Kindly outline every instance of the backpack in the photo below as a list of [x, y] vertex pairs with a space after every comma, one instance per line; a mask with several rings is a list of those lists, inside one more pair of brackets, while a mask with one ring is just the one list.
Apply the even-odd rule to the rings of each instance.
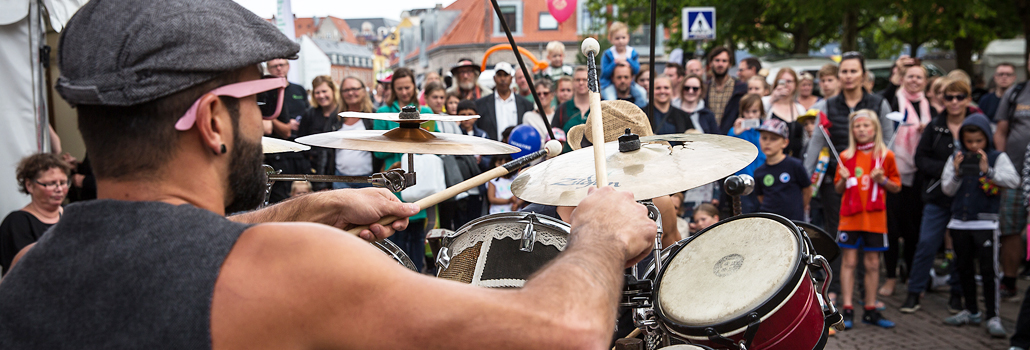
[[1008, 99], [1008, 108], [1006, 116], [1011, 118], [1014, 112], [1016, 105], [1016, 101], [1019, 95], [1026, 86], [1029, 81], [1025, 81], [1015, 85], [1011, 94]]

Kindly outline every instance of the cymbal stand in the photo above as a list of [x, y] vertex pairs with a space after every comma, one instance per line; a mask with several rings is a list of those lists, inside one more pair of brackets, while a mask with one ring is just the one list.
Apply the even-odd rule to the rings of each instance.
[[732, 197], [733, 216], [740, 215], [742, 211], [740, 197], [750, 195], [754, 188], [754, 180], [752, 176], [745, 174], [728, 176], [724, 182], [724, 189], [728, 195]]

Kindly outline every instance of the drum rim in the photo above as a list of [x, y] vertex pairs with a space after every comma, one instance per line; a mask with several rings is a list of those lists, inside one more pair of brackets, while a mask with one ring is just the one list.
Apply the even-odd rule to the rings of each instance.
[[389, 255], [396, 260], [403, 266], [413, 271], [418, 272], [412, 260], [396, 244], [389, 240], [383, 239], [384, 240], [375, 241], [371, 243], [373, 245], [381, 251]]
[[471, 230], [471, 228], [480, 224], [493, 222], [509, 218], [517, 218], [516, 221], [523, 220], [530, 215], [536, 216], [536, 223], [562, 231], [567, 234], [571, 234], [571, 226], [563, 221], [543, 214], [530, 212], [504, 212], [502, 213], [489, 214], [470, 221], [451, 233], [442, 237], [442, 246], [449, 247], [456, 238]]
[[810, 254], [823, 256], [828, 261], [832, 261], [840, 256], [841, 252], [839, 250], [832, 257], [823, 255], [823, 254], [815, 249], [815, 245], [808, 233], [807, 227], [811, 227], [817, 231], [817, 234], [824, 235], [828, 238], [835, 242], [836, 242], [835, 237], [831, 235], [825, 230], [820, 227], [810, 223], [802, 221], [792, 220], [792, 222], [802, 230], [803, 230], [808, 238], [807, 241], [812, 246], [810, 247], [811, 251]]
[[783, 303], [789, 299], [803, 278], [808, 269], [803, 260], [807, 252], [803, 238], [799, 235], [800, 229], [790, 220], [778, 215], [770, 213], [752, 213], [739, 215], [720, 221], [690, 237], [681, 245], [675, 247], [668, 257], [666, 262], [671, 262], [682, 249], [688, 245], [695, 239], [724, 223], [736, 220], [751, 218], [762, 218], [774, 220], [794, 229], [794, 234], [799, 253], [794, 259], [794, 270], [788, 280], [781, 286], [779, 290], [757, 307], [744, 313], [738, 317], [724, 322], [702, 326], [689, 326], [676, 321], [667, 316], [660, 302], [660, 286], [665, 274], [659, 274], [654, 281], [653, 293], [654, 307], [657, 316], [664, 322], [665, 326], [678, 333], [693, 336], [707, 337], [706, 329], [711, 328], [723, 335], [748, 326], [747, 314], [757, 313], [762, 320], [769, 316], [771, 311], [775, 310]]

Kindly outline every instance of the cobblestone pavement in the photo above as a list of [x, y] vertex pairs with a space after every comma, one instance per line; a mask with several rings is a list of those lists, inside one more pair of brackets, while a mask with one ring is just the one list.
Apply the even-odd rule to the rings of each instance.
[[[1008, 338], [992, 338], [985, 332], [986, 319], [981, 326], [969, 326], [957, 327], [944, 324], [943, 319], [951, 314], [946, 310], [949, 294], [946, 286], [933, 293], [927, 293], [921, 300], [921, 309], [912, 314], [904, 314], [897, 310], [904, 301], [906, 292], [904, 284], [899, 283], [894, 295], [889, 297], [880, 297], [887, 307], [883, 313], [884, 317], [895, 322], [897, 326], [892, 329], [884, 329], [871, 325], [861, 323], [861, 310], [856, 310], [854, 328], [838, 333], [829, 339], [825, 348], [827, 350], [859, 349], [863, 350], [882, 349], [994, 349], [1006, 350], [1009, 346]], [[1013, 301], [1002, 301], [1000, 311], [1003, 323], [1010, 336], [1013, 332], [1023, 294], [1030, 282], [1019, 280], [1019, 298]]]

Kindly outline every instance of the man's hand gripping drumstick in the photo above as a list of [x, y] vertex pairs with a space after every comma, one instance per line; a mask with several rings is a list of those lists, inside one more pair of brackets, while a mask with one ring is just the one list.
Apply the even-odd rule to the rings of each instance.
[[[523, 167], [531, 162], [544, 156], [553, 157], [561, 153], [561, 144], [555, 140], [547, 141], [544, 149], [519, 158], [450, 187], [442, 191], [419, 200], [414, 203], [421, 210], [431, 207], [470, 189], [486, 183], [493, 179], [506, 175]], [[382, 236], [371, 232], [368, 226], [360, 226], [345, 230], [349, 233], [357, 235], [363, 239], [371, 241], [384, 239], [390, 235]], [[395, 216], [387, 216], [377, 221], [372, 225], [386, 225], [399, 219]]]

